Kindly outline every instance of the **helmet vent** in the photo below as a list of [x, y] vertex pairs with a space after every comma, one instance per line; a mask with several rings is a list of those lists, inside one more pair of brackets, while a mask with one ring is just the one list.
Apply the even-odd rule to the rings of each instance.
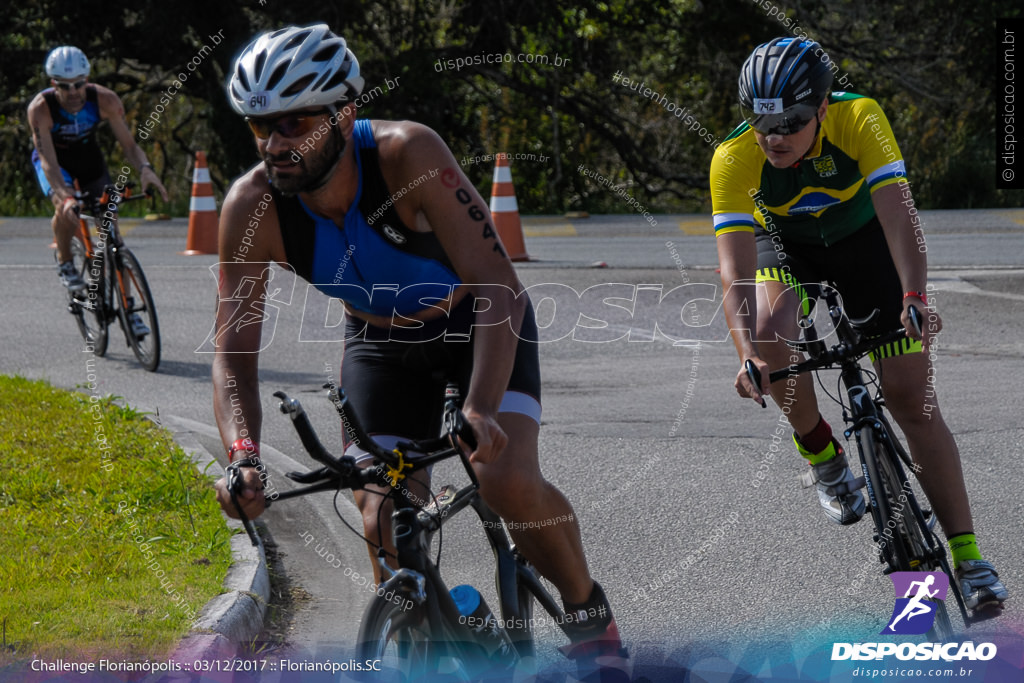
[[266, 83], [266, 90], [273, 90], [287, 73], [288, 69], [288, 63], [285, 62], [278, 65], [272, 73]]
[[297, 80], [280, 94], [284, 97], [287, 97], [295, 95], [305, 90], [309, 84], [313, 81], [316, 74], [310, 74]]
[[332, 75], [328, 72], [321, 75], [317, 82], [313, 84], [310, 88], [311, 91], [315, 91], [322, 90], [322, 87], [325, 81]]
[[259, 53], [256, 58], [253, 70], [254, 76], [257, 82], [262, 79], [263, 70], [267, 59], [267, 52], [264, 50]]
[[310, 35], [311, 31], [304, 31], [297, 34], [284, 45], [282, 49], [286, 51], [297, 47]]
[[240, 63], [236, 71], [236, 77], [242, 86], [243, 90], [247, 91], [251, 89], [249, 81], [245, 71], [241, 66]]
[[311, 61], [318, 62], [323, 62], [330, 61], [337, 53], [340, 47], [338, 44], [333, 44], [321, 48], [311, 59]]
[[341, 84], [345, 80], [346, 74], [344, 71], [338, 70], [340, 71], [335, 72], [331, 79], [321, 88], [324, 90], [329, 90], [334, 88]]

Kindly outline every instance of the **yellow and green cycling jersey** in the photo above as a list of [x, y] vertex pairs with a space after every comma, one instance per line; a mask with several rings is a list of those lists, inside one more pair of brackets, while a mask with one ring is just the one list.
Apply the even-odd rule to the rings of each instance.
[[752, 232], [759, 227], [778, 234], [784, 241], [828, 246], [856, 232], [875, 216], [871, 193], [882, 187], [905, 179], [905, 166], [888, 121], [875, 100], [855, 94], [838, 92], [830, 94], [827, 113], [811, 151], [800, 162], [789, 168], [777, 169], [770, 164], [756, 141], [753, 130], [746, 122], [734, 130], [716, 151], [711, 168], [711, 191], [715, 235], [741, 231]]

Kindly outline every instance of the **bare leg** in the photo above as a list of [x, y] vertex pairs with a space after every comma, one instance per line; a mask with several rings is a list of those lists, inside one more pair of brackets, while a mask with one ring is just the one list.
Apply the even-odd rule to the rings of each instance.
[[917, 476], [947, 536], [973, 530], [972, 518], [957, 445], [940, 412], [934, 392], [927, 379], [930, 361], [925, 353], [911, 353], [888, 358], [876, 364], [887, 406], [906, 436], [913, 461], [920, 467]]

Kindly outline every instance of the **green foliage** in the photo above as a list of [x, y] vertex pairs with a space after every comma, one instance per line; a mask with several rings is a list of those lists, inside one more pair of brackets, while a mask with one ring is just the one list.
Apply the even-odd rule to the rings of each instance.
[[95, 653], [159, 657], [188, 630], [195, 613], [218, 592], [230, 561], [230, 534], [220, 515], [209, 479], [201, 475], [166, 433], [134, 411], [105, 398], [56, 390], [43, 382], [0, 376], [0, 411], [6, 416], [0, 429], [0, 555], [0, 621], [5, 621], [7, 653], [0, 651], [0, 658]]
[[[636, 199], [658, 211], [708, 209], [707, 175], [714, 142], [728, 133], [739, 119], [734, 105], [737, 73], [746, 55], [756, 44], [797, 29], [822, 43], [849, 78], [851, 90], [877, 98], [892, 121], [921, 207], [1006, 206], [1018, 202], [1015, 193], [994, 190], [994, 106], [991, 95], [995, 16], [1020, 16], [1020, 9], [985, 0], [968, 5], [950, 0], [885, 5], [797, 0], [792, 3], [618, 0], [553, 3], [540, 0], [390, 0], [317, 3], [183, 1], [116, 6], [89, 0], [67, 6], [50, 0], [9, 7], [9, 19], [0, 40], [0, 167], [0, 214], [48, 214], [51, 208], [38, 192], [28, 159], [32, 147], [23, 114], [31, 97], [45, 85], [40, 66], [49, 48], [61, 43], [79, 44], [93, 62], [93, 79], [120, 93], [131, 125], [137, 128], [161, 106], [160, 120], [142, 144], [174, 195], [173, 213], [186, 212], [195, 150], [206, 149], [216, 192], [222, 195], [233, 177], [258, 161], [248, 130], [227, 105], [222, 89], [234, 55], [258, 32], [283, 25], [324, 21], [345, 37], [358, 56], [369, 89], [389, 81], [399, 84], [364, 108], [365, 117], [417, 120], [437, 130], [459, 158], [500, 152], [545, 155], [550, 160], [513, 163], [518, 200], [524, 212], [627, 211], [619, 197], [576, 171], [582, 165], [627, 186]], [[704, 140], [658, 102], [611, 81], [616, 72], [642, 83], [695, 118], [709, 133]], [[478, 64], [447, 70], [440, 61], [504, 52], [546, 56], [550, 62]], [[485, 194], [489, 193], [490, 164], [464, 168]], [[103, 140], [111, 168], [121, 165], [121, 152], [108, 134]], [[179, 92], [160, 104], [178, 73], [187, 75]], [[205, 46], [210, 48], [194, 72], [186, 68]], [[215, 47], [213, 37], [221, 31], [225, 39]]]

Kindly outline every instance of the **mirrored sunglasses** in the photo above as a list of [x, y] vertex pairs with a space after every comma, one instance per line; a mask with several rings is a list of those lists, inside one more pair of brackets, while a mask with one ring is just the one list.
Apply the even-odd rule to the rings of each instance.
[[302, 136], [310, 132], [316, 123], [316, 119], [324, 112], [288, 114], [274, 118], [258, 118], [246, 117], [246, 121], [255, 136], [262, 140], [268, 139], [273, 131], [281, 136], [287, 138], [293, 138]]

